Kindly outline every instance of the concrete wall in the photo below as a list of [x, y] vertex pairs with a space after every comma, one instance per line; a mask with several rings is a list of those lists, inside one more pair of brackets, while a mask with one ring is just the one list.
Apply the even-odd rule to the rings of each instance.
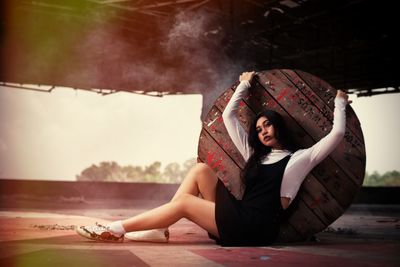
[[176, 191], [179, 185], [173, 184], [138, 183], [99, 182], [78, 182], [56, 181], [41, 181], [0, 179], [0, 190], [1, 196], [19, 196], [42, 197], [53, 197], [76, 198], [81, 197], [85, 199], [138, 199], [161, 200], [169, 200]]
[[[139, 183], [98, 182], [77, 182], [55, 181], [15, 180], [5, 179], [0, 179], [0, 193], [2, 197], [45, 197], [50, 198], [55, 197], [93, 199], [139, 199], [143, 200], [168, 201], [175, 193], [179, 185], [175, 184]], [[354, 203], [363, 204], [400, 204], [400, 187], [363, 187], [356, 197]]]

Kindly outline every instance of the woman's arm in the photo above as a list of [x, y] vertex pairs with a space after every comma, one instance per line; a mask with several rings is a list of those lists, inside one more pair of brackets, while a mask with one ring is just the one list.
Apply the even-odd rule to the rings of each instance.
[[346, 95], [347, 98], [341, 97], [342, 91], [339, 90], [336, 98], [335, 99], [335, 104], [333, 125], [332, 129], [328, 135], [323, 138], [317, 143], [310, 148], [309, 147], [311, 169], [318, 164], [330, 154], [337, 146], [341, 141], [344, 136], [345, 132], [346, 122], [346, 114], [345, 112], [348, 101], [347, 99], [349, 97]]
[[237, 116], [239, 105], [242, 100], [247, 94], [247, 92], [250, 87], [250, 82], [256, 72], [244, 72], [240, 77], [240, 83], [236, 89], [225, 109], [222, 115], [225, 126], [230, 137], [233, 142], [245, 160], [247, 161], [251, 154], [250, 148], [248, 144], [248, 136], [246, 130], [243, 128], [238, 119]]
[[338, 90], [335, 102], [333, 125], [332, 129], [328, 135], [323, 138], [313, 146], [307, 149], [300, 150], [294, 153], [285, 170], [281, 187], [281, 197], [285, 197], [290, 199], [290, 202], [296, 195], [302, 182], [309, 172], [335, 149], [341, 141], [345, 133], [346, 121], [346, 112], [345, 114], [346, 105], [352, 103], [348, 99], [348, 95], [342, 91]]

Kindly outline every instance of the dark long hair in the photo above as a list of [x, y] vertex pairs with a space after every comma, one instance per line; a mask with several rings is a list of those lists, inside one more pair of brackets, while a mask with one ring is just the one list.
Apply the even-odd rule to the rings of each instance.
[[256, 130], [256, 124], [258, 119], [262, 117], [267, 117], [270, 123], [274, 126], [275, 132], [275, 137], [284, 150], [286, 149], [292, 152], [296, 151], [298, 147], [294, 141], [291, 133], [287, 127], [283, 118], [279, 113], [272, 110], [265, 110], [257, 115], [250, 125], [248, 133], [248, 141], [249, 145], [253, 151], [253, 153], [248, 160], [244, 168], [241, 173], [241, 177], [242, 185], [246, 185], [246, 178], [256, 175], [258, 167], [260, 166], [263, 157], [264, 157], [271, 152], [272, 148], [264, 145], [259, 139], [258, 134]]

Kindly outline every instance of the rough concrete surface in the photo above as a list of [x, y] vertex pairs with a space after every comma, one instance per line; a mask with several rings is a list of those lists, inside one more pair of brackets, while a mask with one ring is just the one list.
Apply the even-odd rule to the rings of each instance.
[[129, 241], [119, 244], [102, 243], [85, 239], [77, 235], [74, 229], [76, 225], [84, 225], [115, 220], [125, 218], [161, 204], [162, 200], [95, 200], [55, 198], [51, 199], [19, 197], [2, 197], [0, 219], [1, 230], [0, 235], [1, 248], [0, 253], [0, 266], [66, 266], [70, 267], [91, 266], [325, 266], [400, 266], [400, 205], [353, 205], [336, 221], [328, 229], [306, 242], [287, 244], [276, 244], [266, 247], [220, 247], [207, 237], [206, 232], [189, 221], [183, 219], [170, 228], [170, 242], [166, 244], [161, 243], [133, 242]]

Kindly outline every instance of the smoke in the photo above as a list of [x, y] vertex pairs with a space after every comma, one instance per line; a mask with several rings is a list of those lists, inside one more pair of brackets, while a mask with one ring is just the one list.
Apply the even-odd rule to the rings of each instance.
[[[174, 49], [179, 48], [195, 48], [199, 46], [195, 45], [199, 42], [202, 42], [202, 38], [205, 34], [206, 21], [209, 21], [204, 13], [199, 14], [199, 13], [190, 14], [182, 12], [177, 14], [175, 18], [175, 22], [173, 26], [167, 33], [167, 41], [163, 44], [169, 52], [175, 52]], [[182, 51], [189, 52], [184, 50]]]
[[73, 72], [67, 74], [68, 79], [88, 81], [86, 86], [100, 88], [92, 85], [101, 85], [108, 89], [116, 89], [142, 91], [155, 91], [193, 93], [202, 93], [204, 98], [202, 118], [219, 95], [238, 79], [238, 75], [244, 70], [241, 64], [232, 60], [226, 53], [226, 33], [221, 25], [217, 15], [198, 10], [194, 12], [178, 12], [168, 23], [164, 22], [154, 29], [154, 38], [150, 39], [142, 38], [139, 30], [123, 28], [115, 23], [106, 23], [100, 27], [88, 27], [85, 37], [76, 47], [76, 60], [79, 67]]
[[161, 43], [164, 52], [168, 58], [181, 62], [181, 70], [187, 78], [185, 84], [187, 90], [200, 91], [203, 95], [203, 105], [202, 116], [203, 118], [211, 107], [215, 99], [232, 84], [237, 80], [237, 76], [242, 70], [241, 64], [236, 64], [226, 53], [226, 46], [223, 41], [226, 40], [226, 33], [220, 24], [216, 15], [203, 11], [199, 12], [183, 12], [176, 14], [173, 26], [166, 31], [165, 42]]

